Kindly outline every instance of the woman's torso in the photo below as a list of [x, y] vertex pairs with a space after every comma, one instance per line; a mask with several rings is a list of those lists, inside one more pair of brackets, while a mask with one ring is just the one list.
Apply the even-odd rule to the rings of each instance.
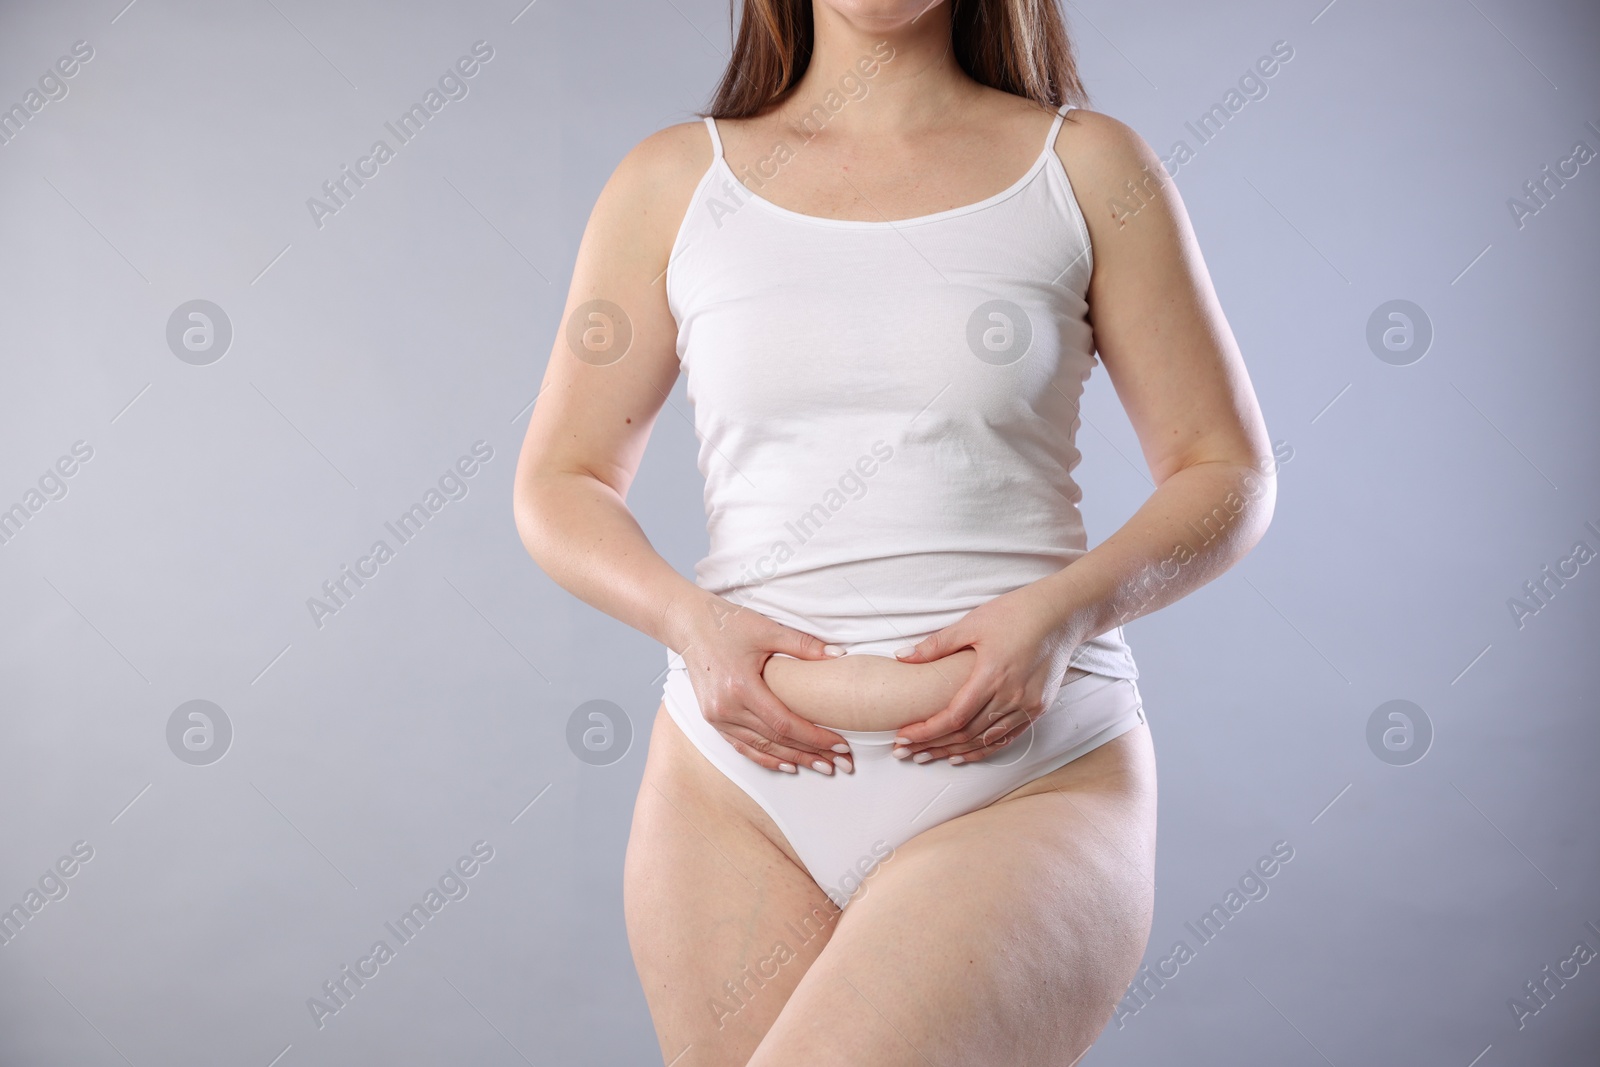
[[[1093, 261], [1085, 224], [1054, 146], [1057, 117], [1009, 97], [1009, 114], [996, 113], [962, 151], [945, 130], [920, 159], [864, 158], [823, 135], [806, 144], [770, 117], [720, 123], [717, 149], [691, 198], [668, 262], [667, 297], [679, 330], [678, 351], [695, 411], [711, 549], [695, 568], [698, 585], [824, 640], [850, 642], [932, 632], [994, 596], [1054, 573], [1087, 550], [1073, 469], [1079, 398], [1095, 360], [1085, 298]], [[851, 656], [838, 661], [769, 660], [768, 683], [799, 715], [845, 729], [891, 729], [942, 708], [970, 670], [971, 651], [915, 666], [878, 656]], [[1073, 666], [1127, 678], [1138, 675], [1119, 627], [1082, 645]], [[791, 151], [771, 151], [781, 136]]]

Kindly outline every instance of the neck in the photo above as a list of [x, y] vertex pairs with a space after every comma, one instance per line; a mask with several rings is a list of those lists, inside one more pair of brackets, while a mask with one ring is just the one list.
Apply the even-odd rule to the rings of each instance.
[[849, 127], [851, 137], [898, 140], [947, 121], [947, 114], [978, 93], [980, 88], [960, 67], [953, 50], [950, 0], [932, 0], [911, 14], [889, 17], [845, 16], [824, 0], [813, 0], [814, 48], [808, 67], [779, 112], [794, 121], [822, 106], [837, 111], [828, 121]]

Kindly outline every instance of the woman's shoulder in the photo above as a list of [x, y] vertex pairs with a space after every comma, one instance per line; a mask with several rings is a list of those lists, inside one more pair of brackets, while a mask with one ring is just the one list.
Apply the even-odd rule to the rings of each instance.
[[619, 161], [595, 202], [594, 217], [603, 226], [625, 229], [645, 248], [663, 258], [669, 251], [695, 188], [712, 163], [713, 155], [708, 132], [702, 119], [667, 126], [639, 140]]
[[1071, 129], [1080, 139], [1108, 150], [1143, 140], [1134, 128], [1115, 116], [1085, 107], [1074, 107], [1067, 111], [1063, 130]]
[[[1054, 144], [1056, 152], [1065, 162], [1069, 154], [1092, 167], [1107, 166], [1113, 171], [1150, 150], [1134, 129], [1112, 115], [1075, 105], [1067, 111]], [[1027, 128], [1043, 130], [1052, 124], [1059, 109], [1028, 97], [990, 86], [983, 86], [976, 115], [986, 124], [1014, 124], [1020, 136]]]
[[652, 213], [674, 203], [681, 207], [711, 164], [713, 156], [708, 130], [702, 120], [674, 124], [652, 133], [635, 144], [620, 160], [607, 183], [606, 191], [613, 200], [625, 200], [634, 210]]
[[713, 161], [709, 131], [704, 120], [696, 119], [670, 125], [648, 135], [633, 146], [618, 165], [618, 173], [626, 170], [650, 183], [667, 185], [685, 180], [695, 183]]
[[1091, 191], [1100, 190], [1111, 196], [1126, 180], [1140, 181], [1143, 172], [1160, 165], [1159, 157], [1140, 134], [1126, 123], [1108, 114], [1080, 107], [1068, 111], [1054, 145], [1055, 151], [1076, 186], [1081, 180]]

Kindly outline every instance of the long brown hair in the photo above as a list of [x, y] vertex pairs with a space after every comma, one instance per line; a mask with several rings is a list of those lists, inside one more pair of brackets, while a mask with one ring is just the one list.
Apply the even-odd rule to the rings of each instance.
[[[952, 45], [961, 68], [977, 82], [1033, 100], [1054, 110], [1069, 102], [1081, 107], [1089, 102], [1078, 76], [1074, 51], [1056, 0], [948, 0], [952, 5]], [[795, 88], [809, 63], [814, 45], [813, 0], [745, 0], [732, 56], [706, 113], [718, 119], [756, 116], [782, 100]], [[731, 25], [736, 0], [729, 0]]]

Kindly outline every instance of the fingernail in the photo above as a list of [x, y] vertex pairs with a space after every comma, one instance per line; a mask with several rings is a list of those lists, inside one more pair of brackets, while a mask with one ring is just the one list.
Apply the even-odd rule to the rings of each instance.
[[815, 770], [826, 775], [831, 775], [833, 772], [833, 767], [831, 764], [821, 760], [817, 760], [812, 765]]
[[835, 765], [840, 770], [846, 773], [853, 773], [853, 767], [850, 761], [842, 756], [836, 756], [833, 761]]
[[850, 751], [848, 744], [840, 743], [832, 746], [832, 751], [842, 754], [848, 755]]
[[965, 762], [964, 757], [957, 755], [950, 757], [948, 761], [951, 765], [961, 764], [961, 763]]
[[915, 649], [915, 646], [909, 646], [898, 650], [895, 653], [896, 658], [904, 658], [914, 653]]
[[923, 751], [918, 753], [912, 757], [913, 761], [919, 764], [927, 762], [933, 758], [930, 752]]
[[785, 773], [797, 773], [797, 769], [794, 764], [786, 763], [779, 763], [779, 770]]
[[891, 755], [895, 758], [903, 760], [910, 754], [908, 748], [896, 747], [892, 749]]
[[844, 649], [840, 646], [831, 643], [824, 646], [825, 654], [831, 657], [837, 657], [845, 654]]
[[903, 746], [911, 744], [911, 739], [904, 737], [895, 737], [895, 744]]

